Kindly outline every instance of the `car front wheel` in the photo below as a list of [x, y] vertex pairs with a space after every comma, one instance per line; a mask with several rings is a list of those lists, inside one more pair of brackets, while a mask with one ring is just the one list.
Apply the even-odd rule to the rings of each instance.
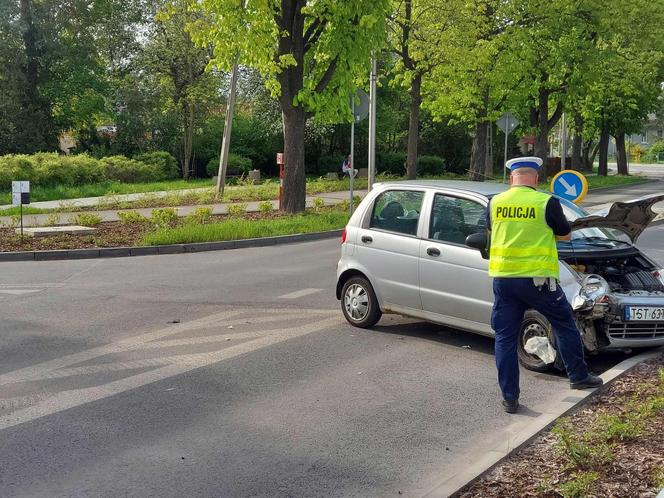
[[528, 353], [525, 349], [526, 342], [533, 337], [544, 337], [548, 339], [553, 347], [555, 345], [551, 341], [553, 337], [553, 331], [550, 323], [543, 315], [533, 310], [528, 310], [524, 315], [520, 330], [517, 347], [519, 362], [527, 369], [538, 372], [548, 372], [559, 368], [561, 362], [556, 350], [556, 362], [547, 364], [543, 362], [538, 356]]
[[378, 322], [382, 314], [374, 291], [371, 285], [367, 279], [363, 277], [351, 277], [344, 285], [342, 289], [341, 304], [343, 313], [348, 322], [355, 327], [364, 328], [370, 328]]

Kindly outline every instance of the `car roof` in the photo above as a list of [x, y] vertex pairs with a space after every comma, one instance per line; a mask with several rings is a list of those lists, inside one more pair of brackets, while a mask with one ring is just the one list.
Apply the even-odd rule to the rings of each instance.
[[440, 188], [451, 189], [479, 194], [487, 197], [491, 197], [508, 189], [509, 185], [493, 182], [484, 182], [457, 180], [407, 180], [403, 181], [393, 181], [379, 182], [373, 185], [383, 187], [411, 187]]

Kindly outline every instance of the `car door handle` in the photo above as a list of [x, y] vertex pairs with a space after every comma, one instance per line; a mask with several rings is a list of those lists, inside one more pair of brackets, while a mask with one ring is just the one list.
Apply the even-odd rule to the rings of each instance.
[[362, 242], [367, 243], [371, 243], [373, 240], [374, 239], [370, 236], [365, 235], [361, 237]]
[[436, 257], [440, 256], [441, 253], [440, 250], [434, 247], [431, 247], [426, 249], [426, 251], [429, 256]]

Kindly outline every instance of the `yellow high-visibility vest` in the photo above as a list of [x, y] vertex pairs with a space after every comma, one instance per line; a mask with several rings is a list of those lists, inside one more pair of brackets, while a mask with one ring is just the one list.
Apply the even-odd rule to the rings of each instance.
[[491, 237], [489, 267], [489, 275], [493, 277], [550, 277], [559, 278], [559, 266], [555, 235], [546, 221], [546, 206], [551, 196], [527, 187], [513, 187], [491, 199]]

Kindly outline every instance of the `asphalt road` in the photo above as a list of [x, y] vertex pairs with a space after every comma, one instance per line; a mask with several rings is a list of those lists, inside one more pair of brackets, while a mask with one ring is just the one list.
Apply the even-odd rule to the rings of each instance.
[[[74, 261], [0, 263], [0, 496], [58, 497], [63, 496], [223, 496], [419, 496], [455, 468], [458, 462], [481, 449], [482, 440], [516, 420], [500, 410], [491, 339], [396, 317], [385, 317], [373, 331], [353, 329], [343, 321], [334, 293], [338, 240], [266, 248], [181, 255]], [[538, 416], [553, 393], [570, 392], [565, 378], [523, 371], [522, 380], [523, 417]], [[664, 263], [664, 225], [644, 233], [643, 248]], [[616, 353], [593, 360], [594, 369], [602, 370], [625, 357]]]

